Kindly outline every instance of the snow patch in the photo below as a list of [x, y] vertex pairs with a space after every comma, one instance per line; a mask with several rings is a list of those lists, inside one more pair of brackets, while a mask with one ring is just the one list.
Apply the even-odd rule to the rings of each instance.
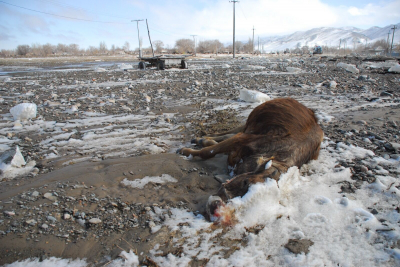
[[10, 112], [13, 116], [15, 121], [16, 120], [26, 120], [37, 117], [36, 116], [37, 110], [37, 105], [33, 103], [23, 103], [19, 104], [10, 109]]
[[337, 67], [339, 67], [344, 69], [349, 72], [354, 73], [359, 73], [359, 69], [357, 69], [355, 65], [343, 63], [341, 62], [337, 64]]
[[149, 183], [163, 184], [169, 182], [174, 182], [174, 183], [178, 182], [178, 180], [167, 174], [163, 174], [160, 176], [152, 176], [154, 177], [147, 176], [141, 179], [137, 179], [133, 181], [131, 181], [126, 178], [121, 182], [123, 185], [141, 189], [143, 188]]
[[245, 89], [241, 89], [240, 92], [240, 100], [247, 102], [256, 103], [262, 103], [267, 101], [271, 98], [267, 95], [263, 93], [257, 91]]

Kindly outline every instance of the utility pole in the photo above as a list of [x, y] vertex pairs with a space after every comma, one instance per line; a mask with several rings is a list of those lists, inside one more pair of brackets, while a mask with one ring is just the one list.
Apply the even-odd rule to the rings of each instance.
[[397, 29], [396, 25], [394, 25], [393, 28], [391, 28], [393, 31], [392, 40], [390, 52], [390, 55], [392, 55], [393, 43], [395, 30]]
[[229, 1], [233, 3], [233, 58], [235, 58], [235, 4], [239, 1], [235, 0], [234, 0]]
[[142, 56], [141, 43], [139, 35], [139, 27], [138, 25], [139, 21], [143, 21], [143, 19], [139, 19], [141, 20], [131, 20], [131, 22], [132, 22], [136, 21], [137, 23], [138, 38], [139, 46], [139, 58], [143, 57]]
[[195, 53], [195, 57], [197, 55], [196, 50], [196, 42], [195, 37], [198, 35], [191, 35], [193, 38], [194, 42], [194, 46], [195, 52], [194, 50]]
[[254, 54], [254, 29], [255, 31], [254, 26], [253, 24], [253, 32], [252, 45], [252, 54]]
[[389, 49], [390, 51], [389, 47], [390, 49], [389, 42], [390, 31], [389, 29], [387, 40], [387, 55], [389, 55]]
[[151, 40], [150, 35], [148, 24], [148, 22], [146, 18], [146, 22], [148, 33], [149, 39], [152, 51], [153, 58], [155, 56], [154, 53], [154, 51]]

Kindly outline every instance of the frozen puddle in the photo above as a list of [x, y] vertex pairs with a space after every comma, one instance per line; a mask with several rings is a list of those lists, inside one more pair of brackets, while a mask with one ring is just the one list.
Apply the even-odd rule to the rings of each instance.
[[[155, 154], [168, 152], [171, 146], [177, 146], [175, 139], [179, 134], [178, 130], [179, 126], [166, 122], [170, 119], [174, 117], [174, 114], [152, 115], [120, 115], [88, 114], [85, 118], [73, 120], [63, 123], [59, 123], [55, 121], [36, 120], [36, 121], [23, 122], [21, 126], [16, 129], [14, 125], [15, 122], [3, 123], [3, 128], [0, 133], [5, 135], [9, 132], [17, 131], [26, 134], [33, 132], [41, 136], [47, 136], [39, 144], [41, 149], [39, 153], [46, 159], [53, 159], [65, 156], [76, 157], [90, 155], [83, 160], [94, 158], [125, 157], [142, 153]], [[8, 149], [19, 140], [0, 139], [0, 146], [4, 147], [4, 150]], [[82, 160], [71, 160], [66, 164], [75, 163]]]

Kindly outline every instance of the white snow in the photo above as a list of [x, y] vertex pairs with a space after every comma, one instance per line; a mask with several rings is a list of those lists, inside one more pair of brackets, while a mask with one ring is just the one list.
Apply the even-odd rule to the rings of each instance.
[[294, 67], [286, 67], [287, 72], [295, 73], [299, 73], [302, 72], [302, 69]]
[[337, 67], [339, 67], [344, 69], [349, 72], [354, 73], [359, 73], [359, 69], [357, 69], [355, 65], [343, 63], [341, 62], [337, 64]]
[[26, 120], [37, 117], [36, 116], [37, 108], [36, 104], [32, 103], [22, 103], [15, 106], [10, 109], [10, 112], [13, 116], [15, 121], [16, 120]]
[[[23, 261], [19, 261], [9, 264], [5, 264], [4, 267], [55, 267], [53, 266], [62, 267], [83, 267], [92, 266], [84, 259], [62, 259], [54, 257], [51, 257], [42, 261], [37, 258], [27, 259]], [[139, 266], [139, 260], [137, 255], [131, 250], [128, 252], [122, 251], [119, 256], [121, 257], [107, 263], [106, 265], [112, 267], [135, 267]]]
[[317, 118], [319, 122], [323, 122], [327, 123], [331, 122], [334, 118], [334, 116], [329, 115], [326, 113], [321, 111], [315, 114], [315, 115]]
[[178, 180], [167, 174], [163, 174], [160, 176], [151, 176], [153, 177], [147, 176], [141, 179], [136, 179], [133, 181], [131, 181], [126, 178], [121, 182], [123, 185], [131, 187], [136, 188], [142, 189], [143, 188], [149, 183], [163, 184], [169, 182], [171, 182], [176, 183]]
[[388, 70], [389, 72], [400, 73], [400, 65], [398, 64], [394, 66], [393, 66]]
[[247, 102], [256, 103], [262, 103], [267, 101], [271, 98], [267, 95], [263, 93], [257, 91], [245, 89], [241, 89], [240, 92], [240, 100]]
[[25, 175], [31, 172], [37, 163], [35, 161], [31, 161], [27, 163], [22, 155], [18, 146], [17, 146], [13, 149], [15, 149], [15, 154], [10, 162], [4, 162], [5, 158], [3, 158], [8, 152], [3, 153], [2, 155], [3, 155], [0, 159], [0, 178], [15, 178], [16, 176]]
[[[201, 216], [183, 210], [175, 209], [171, 210], [170, 215], [164, 214], [166, 218], [164, 223], [172, 232], [177, 231], [183, 236], [174, 238], [173, 242], [183, 249], [183, 254], [162, 256], [157, 244], [151, 252], [153, 260], [161, 266], [186, 266], [192, 258], [209, 259], [207, 266], [343, 266], [393, 266], [399, 264], [397, 250], [388, 249], [400, 239], [399, 215], [391, 205], [400, 201], [396, 186], [400, 183], [395, 179], [391, 190], [386, 187], [393, 181], [380, 182], [380, 176], [375, 184], [380, 183], [382, 185], [365, 185], [355, 194], [340, 193], [340, 181], [350, 181], [351, 173], [348, 168], [335, 168], [338, 160], [357, 158], [369, 158], [374, 155], [371, 151], [342, 144], [335, 145], [325, 140], [322, 147], [320, 158], [304, 166], [300, 171], [295, 167], [290, 168], [287, 173], [282, 175], [278, 183], [274, 180], [268, 179], [263, 183], [252, 185], [246, 195], [232, 199], [228, 206], [227, 212], [234, 210], [234, 221], [230, 228], [226, 228], [221, 236], [222, 227], [216, 229]], [[283, 248], [290, 238], [310, 239], [313, 243], [307, 255], [302, 254], [296, 255]], [[386, 222], [392, 230], [388, 232], [380, 231], [383, 227], [377, 218], [368, 210], [375, 206], [386, 207], [383, 217], [391, 218]], [[257, 235], [247, 230], [257, 227], [261, 230]], [[225, 251], [233, 248], [233, 253], [226, 255]]]
[[67, 259], [62, 259], [54, 257], [51, 257], [42, 261], [41, 261], [37, 258], [31, 259], [27, 259], [23, 261], [20, 261], [9, 264], [3, 265], [6, 267], [55, 267], [53, 266], [62, 267], [86, 267], [88, 263], [84, 260], [76, 259], [77, 260]]

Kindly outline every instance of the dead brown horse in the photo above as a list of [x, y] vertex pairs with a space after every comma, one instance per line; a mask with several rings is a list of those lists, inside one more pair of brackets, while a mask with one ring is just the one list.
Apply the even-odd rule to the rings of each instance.
[[246, 194], [250, 185], [259, 182], [264, 182], [267, 177], [278, 180], [281, 174], [286, 172], [292, 166], [300, 167], [311, 160], [318, 158], [320, 147], [323, 137], [323, 132], [317, 122], [314, 112], [290, 97], [272, 100], [264, 103], [255, 108], [250, 114], [245, 125], [225, 133], [206, 136], [192, 141], [204, 147], [200, 150], [185, 148], [180, 149], [176, 152], [187, 156], [191, 155], [194, 157], [198, 156], [204, 159], [209, 159], [220, 153], [228, 153], [228, 165], [234, 171], [235, 177], [222, 185], [217, 193], [218, 197], [210, 197], [207, 207], [210, 217], [219, 215], [215, 213], [220, 205], [232, 198]]

